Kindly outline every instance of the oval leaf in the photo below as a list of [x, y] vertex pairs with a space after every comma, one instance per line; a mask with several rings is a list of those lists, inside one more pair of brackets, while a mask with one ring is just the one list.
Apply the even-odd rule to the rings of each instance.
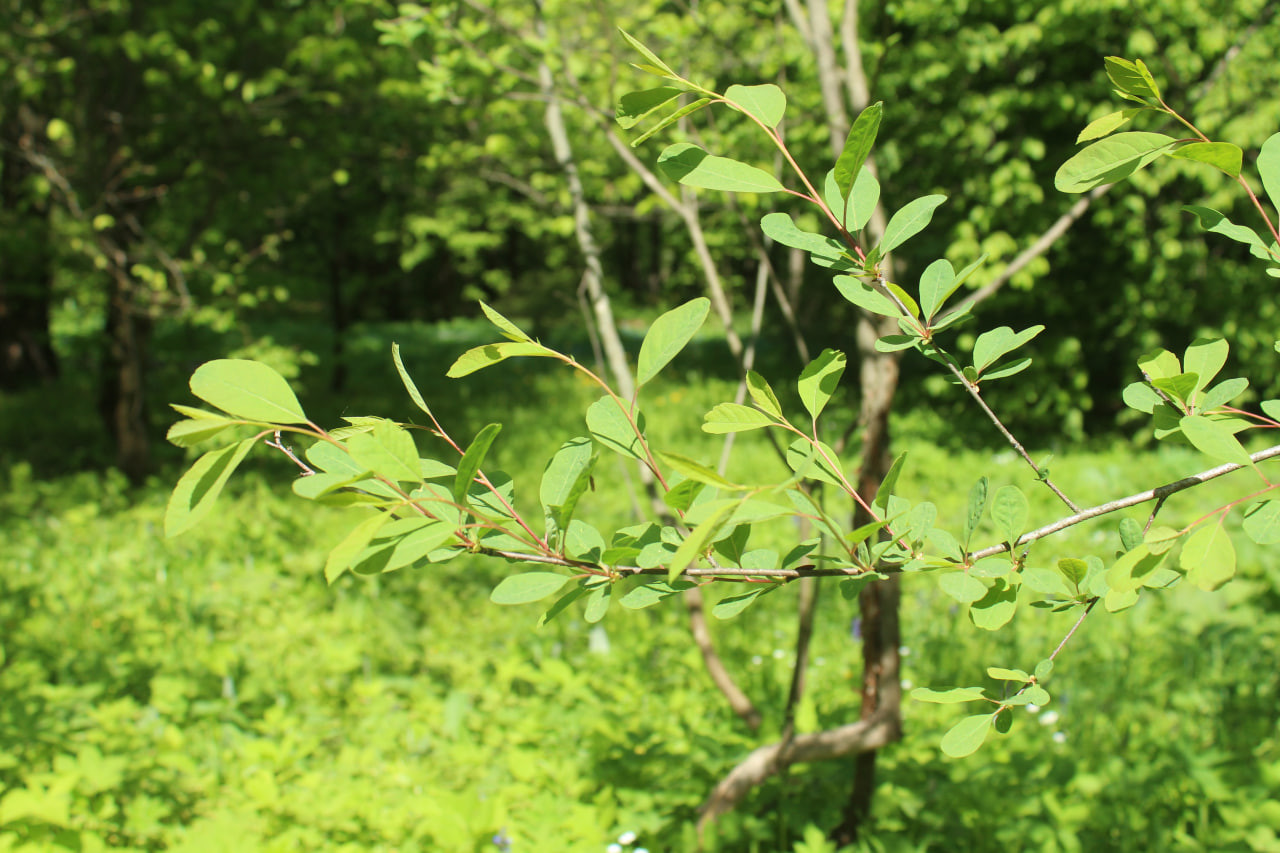
[[730, 103], [756, 119], [768, 128], [775, 128], [784, 115], [786, 104], [785, 94], [778, 86], [770, 84], [748, 86], [732, 85], [726, 90], [725, 97]]
[[307, 419], [297, 399], [286, 380], [272, 368], [259, 362], [240, 359], [222, 359], [203, 364], [194, 372], [190, 380], [190, 388], [196, 396], [232, 415], [249, 420], [280, 424], [303, 423]]
[[209, 452], [201, 456], [180, 479], [170, 497], [165, 514], [165, 532], [168, 537], [176, 536], [192, 528], [211, 510], [216, 499], [232, 474], [256, 442], [256, 438], [250, 438], [230, 446]]
[[1085, 192], [1103, 184], [1115, 183], [1127, 177], [1155, 160], [1177, 144], [1177, 140], [1164, 134], [1145, 132], [1124, 132], [1095, 142], [1076, 154], [1060, 167], [1055, 177], [1055, 185], [1059, 191], [1070, 193]]
[[941, 743], [942, 752], [952, 758], [961, 758], [973, 754], [981, 747], [992, 727], [993, 714], [981, 714], [964, 718], [950, 729], [944, 736]]
[[528, 572], [504, 578], [491, 593], [490, 600], [497, 604], [513, 605], [534, 602], [548, 597], [559, 591], [569, 579], [567, 576], [548, 572]]
[[773, 175], [758, 168], [729, 158], [715, 156], [690, 143], [677, 143], [668, 147], [658, 158], [658, 167], [670, 178], [690, 187], [735, 192], [765, 193], [782, 191], [784, 187]]
[[710, 307], [710, 299], [700, 297], [661, 315], [649, 329], [642, 344], [638, 359], [636, 386], [641, 386], [649, 381], [685, 347], [704, 322]]
[[754, 408], [734, 403], [721, 403], [704, 416], [703, 432], [721, 434], [752, 430], [775, 425], [776, 422], [764, 413]]
[[929, 195], [912, 201], [898, 211], [891, 217], [879, 246], [881, 254], [890, 252], [924, 229], [930, 222], [936, 208], [946, 201], [946, 195]]

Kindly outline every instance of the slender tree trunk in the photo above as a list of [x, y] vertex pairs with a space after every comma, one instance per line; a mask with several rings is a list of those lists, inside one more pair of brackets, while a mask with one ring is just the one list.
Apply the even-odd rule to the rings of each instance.
[[104, 332], [104, 349], [99, 401], [100, 411], [115, 442], [117, 465], [133, 485], [140, 484], [151, 470], [151, 448], [146, 403], [146, 362], [152, 324], [150, 318], [137, 310], [134, 304], [134, 282], [122, 271], [113, 271]]

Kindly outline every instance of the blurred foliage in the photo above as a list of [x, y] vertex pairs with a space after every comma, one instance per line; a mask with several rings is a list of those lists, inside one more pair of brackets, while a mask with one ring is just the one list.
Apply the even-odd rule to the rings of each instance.
[[[650, 850], [692, 849], [697, 806], [717, 778], [757, 744], [707, 681], [678, 607], [616, 612], [594, 629], [571, 616], [534, 631], [539, 605], [496, 613], [486, 598], [505, 567], [481, 560], [325, 585], [320, 571], [339, 512], [315, 507], [304, 514], [275, 486], [288, 467], [272, 459], [232, 485], [215, 524], [173, 541], [161, 539], [162, 482], [134, 502], [119, 475], [81, 474], [40, 483], [23, 464], [8, 466], [0, 490], [0, 692], [0, 845], [3, 849], [496, 850], [495, 837], [510, 839], [510, 849], [598, 850], [628, 831]], [[1184, 590], [1147, 598], [1131, 612], [1092, 618], [1053, 677], [1054, 704], [1027, 714], [975, 762], [945, 760], [934, 746], [958, 714], [954, 707], [907, 703], [908, 738], [882, 755], [882, 784], [864, 850], [989, 850], [1276, 849], [1274, 787], [1280, 780], [1276, 657], [1280, 575], [1256, 548], [1243, 544], [1238, 581], [1213, 597]], [[904, 680], [942, 686], [970, 677], [974, 660], [1016, 663], [1043, 656], [1074, 616], [1025, 618], [997, 637], [978, 630], [930, 582], [908, 582], [904, 592]], [[429, 370], [417, 370], [429, 397], [451, 425], [503, 415], [528, 427], [498, 440], [494, 462], [529, 482], [592, 394], [565, 372], [519, 374], [528, 397], [461, 396], [471, 383], [435, 388]], [[834, 822], [848, 789], [843, 767], [828, 763], [797, 767], [755, 791], [740, 810], [719, 823], [710, 850], [825, 850], [810, 828]], [[725, 660], [771, 721], [781, 719], [794, 643], [794, 589], [764, 599], [734, 621], [712, 624]], [[823, 606], [815, 635], [810, 691], [798, 718], [803, 731], [845, 722], [856, 707], [861, 649], [849, 630], [856, 608], [836, 595]], [[966, 487], [983, 471], [996, 486], [1024, 477], [1011, 453], [954, 452], [913, 441], [902, 493], [937, 502], [943, 524], [963, 515]], [[1124, 484], [1173, 480], [1201, 464], [1189, 450], [1136, 457], [1128, 449], [1060, 455], [1054, 469], [1064, 488], [1086, 502], [1112, 495]], [[728, 381], [690, 373], [654, 383], [650, 431], [691, 454], [709, 451], [694, 413], [732, 391]], [[1032, 550], [1036, 563], [1118, 542], [1113, 518]], [[592, 517], [625, 520], [629, 507], [618, 477], [599, 476]], [[1194, 498], [1177, 496], [1165, 510], [1172, 524], [1239, 488], [1219, 481]], [[735, 460], [745, 471], [778, 466], [765, 442], [743, 438]], [[1032, 492], [1032, 519], [1048, 519], [1056, 511], [1047, 492]], [[938, 428], [932, 424], [902, 423], [904, 434]], [[566, 401], [548, 413], [545, 398]]]

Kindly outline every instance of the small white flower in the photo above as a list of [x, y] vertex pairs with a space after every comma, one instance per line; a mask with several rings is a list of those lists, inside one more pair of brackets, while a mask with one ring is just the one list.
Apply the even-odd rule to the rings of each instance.
[[639, 847], [634, 849], [634, 853], [649, 853], [648, 848]]
[[1029, 713], [1034, 714], [1040, 712], [1040, 706], [1033, 703], [1030, 703], [1025, 706], [1025, 710]]
[[622, 853], [623, 849], [621, 845], [617, 843], [610, 843], [606, 849], [606, 853]]
[[911, 649], [907, 646], [904, 645], [899, 647], [899, 655], [902, 657], [906, 657], [911, 655]]
[[1067, 736], [1065, 732], [1058, 731], [1060, 732], [1055, 732], [1052, 736], [1052, 740], [1056, 743], [1061, 744], [1066, 742]]
[[1059, 715], [1057, 711], [1050, 710], [1046, 712], [1039, 717], [1039, 721], [1042, 725], [1049, 726], [1054, 725], [1059, 719]]
[[912, 681], [908, 679], [901, 679], [900, 685], [903, 690], [908, 690], [912, 689], [913, 685]]
[[633, 845], [637, 838], [636, 832], [631, 831], [626, 831], [621, 834], [618, 839], [618, 842], [623, 845]]

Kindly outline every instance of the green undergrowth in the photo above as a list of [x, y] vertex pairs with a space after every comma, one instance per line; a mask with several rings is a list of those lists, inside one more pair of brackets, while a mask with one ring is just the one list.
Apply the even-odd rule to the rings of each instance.
[[[10, 465], [0, 496], [0, 850], [499, 850], [602, 850], [626, 831], [651, 851], [694, 849], [698, 805], [718, 780], [754, 747], [777, 737], [794, 643], [794, 589], [767, 596], [735, 620], [711, 625], [727, 666], [765, 713], [765, 728], [754, 735], [736, 720], [706, 678], [680, 606], [614, 611], [594, 627], [576, 609], [538, 629], [539, 606], [500, 608], [486, 599], [508, 567], [464, 558], [441, 567], [323, 583], [324, 556], [342, 531], [337, 510], [302, 506], [288, 492], [289, 462], [261, 453], [243, 479], [234, 480], [211, 522], [174, 541], [161, 538], [166, 478], [134, 494], [113, 474], [83, 474], [36, 482], [28, 465]], [[905, 702], [907, 738], [879, 758], [881, 785], [866, 850], [1277, 850], [1280, 809], [1269, 795], [1280, 786], [1276, 660], [1280, 570], [1242, 541], [1239, 580], [1216, 595], [1173, 589], [1119, 615], [1095, 612], [1058, 660], [1052, 706], [1022, 713], [1012, 731], [967, 761], [945, 759], [937, 741], [960, 714], [954, 707]], [[910, 686], [973, 684], [986, 665], [1029, 668], [1053, 650], [1076, 616], [1022, 608], [1013, 630], [994, 635], [972, 628], [963, 610], [927, 582], [903, 583], [904, 679]], [[593, 390], [562, 374], [533, 369], [507, 377], [525, 396], [462, 398], [440, 409], [450, 429], [507, 423], [489, 461], [513, 474], [532, 510], [541, 464], [578, 426]], [[705, 840], [709, 850], [821, 850], [811, 827], [835, 825], [848, 792], [848, 765], [835, 762], [794, 768], [758, 789]], [[900, 494], [939, 503], [940, 519], [955, 519], [978, 470], [1028, 491], [1034, 524], [1062, 514], [1012, 452], [938, 449], [912, 440]], [[855, 606], [829, 583], [823, 589], [809, 690], [797, 722], [806, 732], [855, 720], [860, 662]], [[1053, 478], [1083, 506], [1115, 497], [1120, 483], [1156, 485], [1193, 472], [1195, 456], [1167, 449], [1156, 455], [1105, 449], [1054, 461]], [[700, 432], [695, 414], [732, 395], [728, 381], [686, 373], [687, 385], [655, 383], [645, 402], [655, 445], [714, 455], [720, 443]], [[1030, 565], [1119, 545], [1114, 517], [1033, 549]], [[598, 469], [591, 516], [628, 524], [627, 469]], [[730, 472], [774, 476], [781, 468], [766, 441], [740, 439]], [[1182, 505], [1175, 496], [1161, 515], [1164, 523], [1188, 523], [1192, 508], [1233, 493], [1217, 482]], [[761, 526], [752, 546], [780, 545], [794, 531]]]

